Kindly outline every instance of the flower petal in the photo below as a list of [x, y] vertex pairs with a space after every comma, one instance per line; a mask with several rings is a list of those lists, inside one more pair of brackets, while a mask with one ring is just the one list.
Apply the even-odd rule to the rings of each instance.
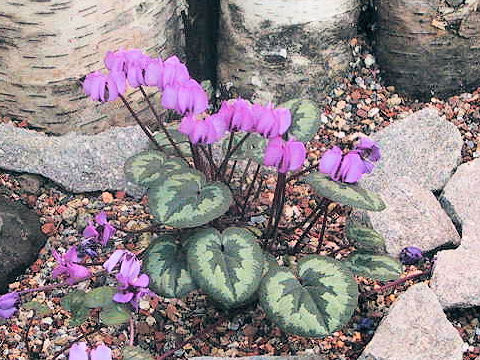
[[134, 295], [134, 293], [132, 292], [125, 292], [127, 293], [122, 292], [118, 292], [113, 296], [113, 300], [116, 302], [121, 303], [127, 303], [131, 301]]
[[333, 148], [325, 152], [320, 161], [319, 166], [319, 172], [330, 175], [333, 178], [337, 172], [342, 161], [342, 151], [339, 147], [335, 146]]
[[141, 274], [138, 278], [132, 281], [131, 284], [132, 286], [145, 288], [148, 287], [149, 283], [149, 276], [145, 274]]
[[69, 360], [88, 360], [87, 344], [84, 342], [79, 342], [81, 343], [76, 343], [72, 345], [69, 351]]
[[0, 309], [0, 318], [8, 319], [9, 318], [17, 311], [17, 308], [13, 307], [9, 309]]
[[20, 299], [20, 298], [17, 292], [11, 292], [0, 296], [0, 309], [4, 310], [12, 308]]
[[104, 262], [103, 266], [109, 274], [110, 273], [111, 273], [113, 269], [122, 259], [127, 252], [126, 250], [116, 250], [109, 258], [108, 260]]
[[91, 351], [90, 356], [91, 360], [111, 360], [112, 358], [112, 353], [111, 349], [104, 345], [100, 345], [93, 349]]

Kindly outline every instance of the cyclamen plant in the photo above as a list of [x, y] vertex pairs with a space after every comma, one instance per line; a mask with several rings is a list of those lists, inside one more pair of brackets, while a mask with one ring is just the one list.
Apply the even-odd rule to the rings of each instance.
[[[116, 250], [103, 265], [104, 271], [111, 275], [117, 267], [117, 288], [105, 286], [86, 292], [75, 290], [63, 298], [62, 305], [74, 314], [73, 324], [84, 322], [92, 308], [100, 308], [100, 320], [108, 325], [122, 324], [131, 318], [127, 303], [135, 310], [143, 296], [183, 297], [195, 289], [201, 289], [222, 309], [227, 310], [258, 301], [270, 319], [287, 332], [303, 336], [320, 337], [332, 333], [349, 321], [357, 305], [358, 289], [354, 275], [366, 276], [383, 281], [393, 280], [402, 272], [401, 263], [384, 255], [384, 239], [366, 224], [349, 221], [346, 233], [348, 239], [355, 242], [358, 251], [346, 261], [340, 261], [306, 252], [310, 231], [319, 219], [323, 220], [316, 253], [320, 253], [331, 203], [372, 211], [381, 211], [386, 207], [379, 196], [360, 187], [357, 182], [372, 169], [381, 156], [378, 144], [364, 136], [350, 152], [336, 146], [324, 153], [319, 163], [303, 168], [307, 153], [305, 144], [316, 134], [319, 126], [319, 112], [312, 100], [293, 99], [278, 106], [255, 104], [240, 98], [223, 101], [219, 107], [209, 104], [209, 96], [199, 83], [190, 77], [187, 67], [175, 56], [166, 59], [152, 58], [137, 49], [108, 52], [104, 60], [108, 73], [93, 72], [85, 77], [82, 88], [93, 101], [105, 102], [120, 99], [152, 142], [154, 148], [135, 155], [125, 163], [125, 174], [129, 181], [147, 188], [149, 208], [161, 231], [143, 255], [143, 265], [136, 255], [125, 250]], [[116, 232], [101, 212], [85, 229], [82, 243], [61, 255], [54, 250], [53, 254], [58, 264], [51, 275], [63, 278], [69, 286], [91, 277], [93, 273], [80, 262], [85, 255], [93, 258]], [[303, 182], [311, 186], [316, 206], [303, 222], [290, 227], [281, 227], [287, 183]], [[256, 217], [252, 205], [264, 188], [265, 173], [269, 167], [275, 169], [277, 181], [271, 207], [263, 213], [265, 221], [248, 221]], [[125, 96], [129, 87], [139, 89], [157, 121], [160, 132], [155, 133], [142, 123]], [[161, 104], [166, 111], [181, 116], [179, 126], [163, 121], [171, 116], [158, 113], [144, 87], [153, 87], [161, 93]], [[12, 293], [0, 297], [0, 316], [7, 318], [12, 315], [22, 294]], [[86, 344], [77, 344], [70, 352], [70, 359], [88, 359]], [[303, 229], [295, 244], [282, 251], [286, 236], [299, 229]], [[281, 260], [283, 255], [296, 256], [297, 260], [284, 267]], [[124, 351], [139, 354], [141, 349], [130, 346]], [[94, 359], [97, 353], [106, 349], [90, 350], [90, 358]], [[252, 163], [256, 163], [252, 177], [248, 174]]]

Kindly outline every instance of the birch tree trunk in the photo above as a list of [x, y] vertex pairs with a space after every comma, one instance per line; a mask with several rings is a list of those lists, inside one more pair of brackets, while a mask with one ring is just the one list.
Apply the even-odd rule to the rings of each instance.
[[351, 56], [349, 41], [356, 33], [356, 28], [360, 7], [360, 0], [270, 0], [266, 1], [254, 0], [221, 0], [221, 13], [218, 50], [219, 56], [219, 83], [231, 85], [238, 95], [261, 102], [273, 100], [277, 102], [299, 96], [305, 96], [314, 99], [323, 95], [331, 84], [348, 69]]
[[390, 0], [375, 0], [377, 20], [375, 38], [376, 42], [375, 49], [378, 62], [382, 69], [387, 82], [395, 85], [398, 89], [412, 96], [428, 99], [432, 96], [443, 97], [480, 87], [480, 14], [477, 10], [478, 0]]
[[[17, 0], [12, 2], [2, 1], [0, 12], [0, 114], [14, 118], [28, 121], [30, 125], [43, 131], [58, 134], [74, 131], [85, 133], [96, 133], [112, 125], [123, 125], [132, 123], [127, 111], [117, 102], [102, 104], [94, 104], [83, 95], [79, 79], [88, 73], [103, 68], [103, 58], [106, 51], [121, 48], [141, 48], [151, 55], [183, 54], [183, 37], [180, 12], [183, 0], [83, 0], [79, 1], [65, 0]], [[130, 99], [138, 102], [140, 94], [129, 94]], [[145, 104], [136, 104], [136, 108], [144, 108]]]

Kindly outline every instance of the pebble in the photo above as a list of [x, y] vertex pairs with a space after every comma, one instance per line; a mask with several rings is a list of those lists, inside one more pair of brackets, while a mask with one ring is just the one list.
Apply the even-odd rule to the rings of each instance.
[[77, 210], [74, 209], [76, 208], [70, 207], [66, 207], [64, 211], [63, 211], [61, 215], [63, 220], [69, 224], [73, 224], [75, 221], [77, 217]]

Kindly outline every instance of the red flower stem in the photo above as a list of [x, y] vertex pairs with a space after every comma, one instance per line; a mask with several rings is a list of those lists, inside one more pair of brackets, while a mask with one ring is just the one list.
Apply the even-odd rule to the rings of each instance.
[[134, 344], [135, 330], [135, 323], [133, 317], [130, 317], [129, 323], [130, 331], [129, 341], [129, 345], [131, 348]]
[[386, 284], [377, 289], [364, 293], [361, 294], [362, 297], [367, 297], [374, 294], [379, 293], [402, 284], [410, 280], [418, 278], [430, 274], [432, 269], [430, 267], [429, 269], [420, 273], [413, 274], [393, 281]]
[[276, 239], [271, 238], [271, 235], [275, 233], [276, 235], [276, 230], [278, 227], [278, 223], [280, 219], [281, 214], [283, 210], [284, 195], [286, 183], [286, 175], [279, 172], [277, 172], [277, 181], [273, 200], [270, 215], [269, 220], [265, 234], [266, 240], [266, 246], [273, 245], [273, 241]]
[[231, 170], [228, 178], [227, 183], [230, 184], [233, 178], [234, 173], [237, 163], [237, 161], [235, 160], [231, 168]]
[[231, 149], [233, 145], [235, 135], [235, 131], [232, 131], [230, 135], [229, 142], [227, 148], [227, 152], [226, 150], [225, 156], [220, 166], [219, 167], [217, 174], [217, 178], [225, 169], [226, 165], [227, 165], [229, 160], [229, 156]]
[[295, 254], [302, 251], [305, 246], [306, 246], [306, 243], [303, 243], [303, 239], [305, 238], [316, 223], [326, 210], [328, 206], [329, 200], [325, 198], [324, 198], [317, 207], [314, 212], [316, 214], [312, 220], [310, 222], [307, 228], [306, 228], [298, 239], [296, 244], [292, 252]]
[[247, 174], [252, 162], [252, 160], [250, 159], [248, 160], [242, 175], [240, 179], [240, 187], [241, 189], [244, 183], [245, 183]]
[[321, 247], [323, 244], [324, 237], [327, 223], [328, 215], [328, 207], [330, 203], [329, 201], [327, 204], [326, 202], [324, 213], [323, 212], [322, 226], [320, 236], [318, 242], [317, 248], [317, 252], [315, 253], [319, 254], [321, 249]]
[[210, 153], [204, 147], [200, 145], [201, 146], [198, 146], [202, 151], [207, 159], [209, 163], [211, 168], [213, 169], [213, 174], [211, 171], [210, 174], [212, 177], [212, 180], [216, 180], [213, 177], [217, 172], [218, 170], [214, 161]]
[[169, 357], [173, 355], [174, 353], [193, 341], [201, 338], [207, 335], [217, 327], [221, 325], [225, 320], [222, 316], [217, 321], [217, 322], [208, 326], [199, 332], [195, 335], [190, 337], [174, 348], [168, 351], [161, 355], [156, 357], [156, 360], [164, 360]]
[[228, 159], [239, 149], [248, 138], [251, 134], [252, 133], [247, 133], [233, 148], [229, 153], [228, 155]]
[[248, 202], [253, 191], [254, 186], [256, 182], [261, 166], [262, 165], [258, 164], [254, 174], [254, 176], [248, 188], [247, 194], [241, 211], [242, 215], [242, 217], [244, 217]]
[[280, 220], [283, 213], [283, 210], [285, 202], [285, 197], [286, 179], [286, 175], [282, 173], [278, 180], [281, 182], [280, 195], [280, 197], [278, 205], [277, 205], [275, 221], [273, 229], [272, 241], [272, 245], [276, 242], [278, 231]]
[[168, 140], [173, 147], [179, 157], [183, 159], [187, 164], [189, 164], [187, 160], [169, 133], [161, 118], [158, 114], [155, 109], [151, 103], [149, 98], [142, 86], [140, 84], [139, 88], [147, 103], [158, 123], [160, 127], [166, 136]]
[[294, 174], [287, 178], [287, 182], [291, 181], [292, 180], [296, 179], [305, 174], [317, 168], [318, 167], [318, 163], [316, 163], [301, 171]]
[[201, 163], [200, 161], [198, 152], [196, 146], [194, 145], [191, 142], [189, 143], [192, 154], [193, 159], [195, 168], [203, 172], [201, 167]]
[[119, 96], [124, 104], [127, 108], [137, 123], [150, 140], [155, 146], [158, 150], [164, 152], [164, 151], [157, 141], [153, 136], [149, 128], [145, 126], [138, 117], [136, 113], [133, 110], [130, 105], [127, 101], [123, 96], [124, 95], [119, 95]]

